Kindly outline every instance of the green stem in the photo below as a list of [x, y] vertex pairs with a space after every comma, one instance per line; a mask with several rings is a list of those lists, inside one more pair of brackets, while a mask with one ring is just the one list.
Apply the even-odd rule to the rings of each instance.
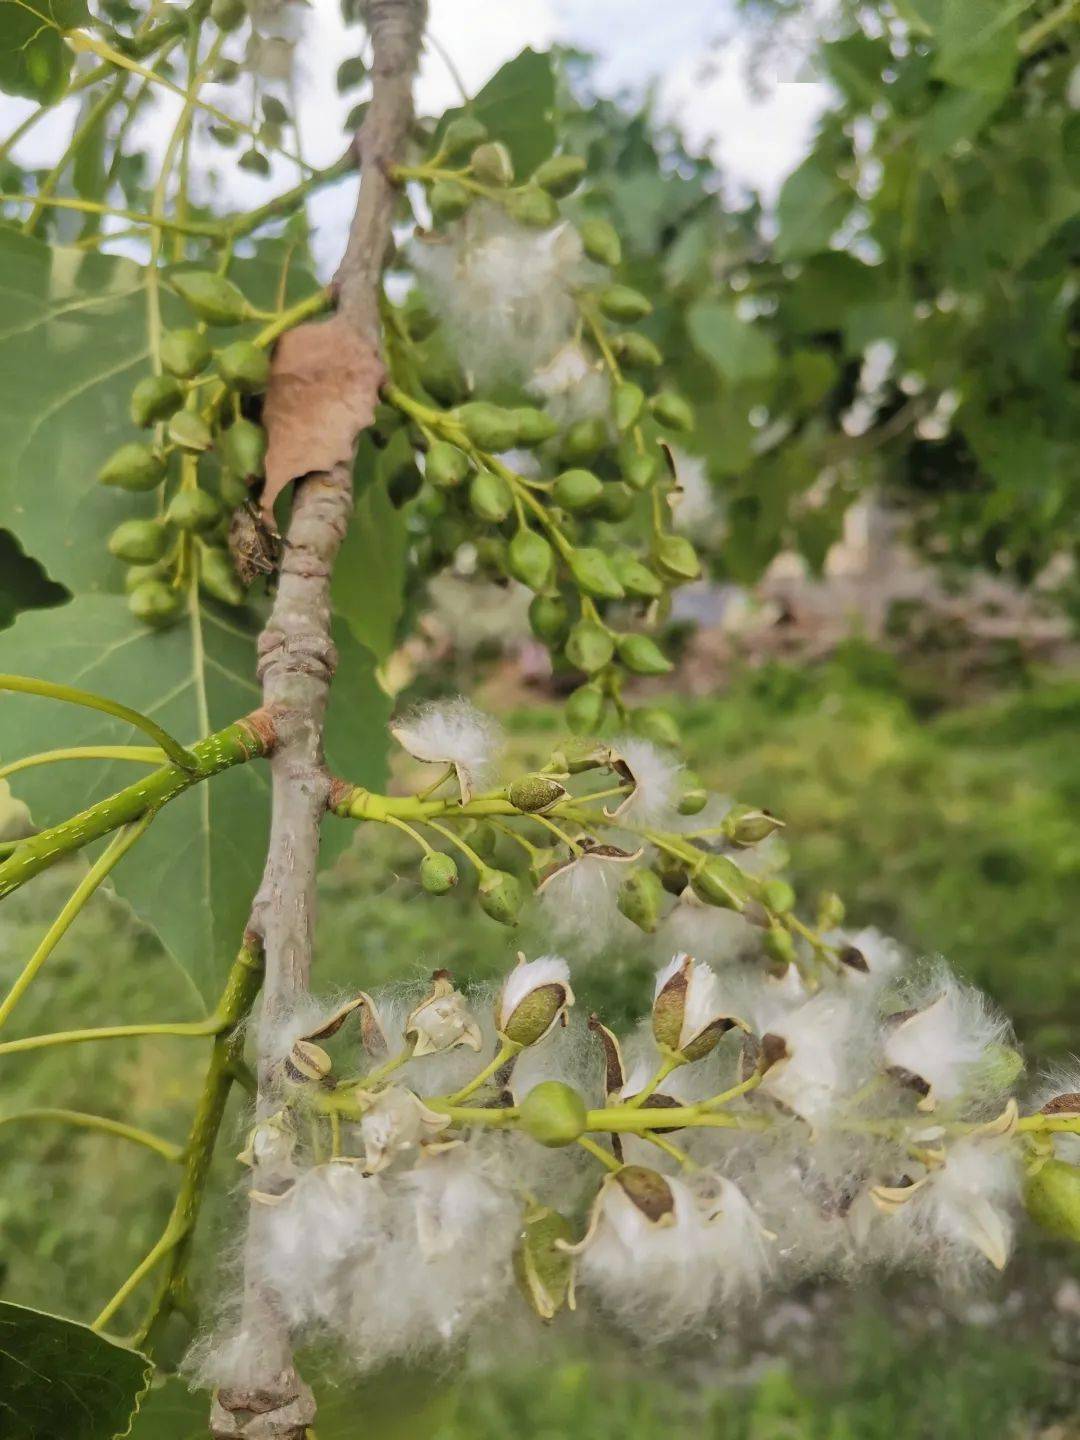
[[[446, 1098], [446, 1106], [453, 1108], [460, 1106], [460, 1102], [471, 1096], [493, 1075], [505, 1064], [519, 1054], [523, 1047], [520, 1043], [504, 1038], [498, 1052], [492, 1061], [485, 1067], [464, 1087]], [[506, 1115], [507, 1111], [496, 1112]]]
[[1028, 55], [1035, 51], [1048, 36], [1065, 23], [1080, 9], [1080, 0], [1063, 0], [1065, 1], [1039, 21], [1034, 23], [1020, 35], [1018, 45], [1021, 54]]
[[596, 1142], [586, 1136], [580, 1136], [577, 1141], [578, 1145], [599, 1161], [609, 1172], [616, 1173], [623, 1168], [621, 1163], [612, 1155]]
[[110, 699], [70, 686], [23, 676], [0, 674], [0, 690], [36, 695], [54, 699], [103, 712], [126, 721], [147, 734], [174, 763], [185, 770], [194, 770], [198, 762], [193, 754], [153, 721], [139, 712]]
[[[423, 823], [441, 835], [462, 852], [482, 877], [489, 867], [479, 854], [451, 830], [430, 818], [425, 818]], [[392, 817], [388, 816], [387, 821], [391, 821]]]
[[27, 204], [42, 207], [67, 209], [96, 216], [112, 216], [130, 221], [138, 225], [155, 226], [184, 235], [217, 237], [223, 232], [219, 222], [191, 220], [162, 220], [143, 213], [112, 206], [105, 203], [76, 197], [58, 196], [35, 196], [18, 193], [0, 192], [0, 203]]
[[203, 1020], [191, 1022], [132, 1024], [55, 1032], [27, 1037], [12, 1041], [0, 1043], [0, 1056], [65, 1045], [117, 1039], [163, 1036], [198, 1038], [211, 1036], [221, 1031], [228, 1022], [216, 1011]]
[[324, 169], [315, 171], [300, 183], [253, 210], [225, 219], [220, 223], [226, 234], [233, 240], [249, 234], [266, 222], [286, 216], [301, 207], [310, 193], [321, 186], [332, 183], [353, 172], [356, 167], [355, 155], [351, 146], [338, 161]]
[[164, 757], [162, 750], [156, 747], [113, 746], [88, 746], [63, 748], [42, 752], [0, 766], [0, 780], [6, 779], [15, 774], [37, 766], [68, 760], [125, 760], [158, 766]]
[[36, 1107], [0, 1116], [0, 1125], [18, 1121], [55, 1121], [98, 1131], [131, 1141], [152, 1150], [173, 1163], [179, 1163], [184, 1157], [183, 1148], [152, 1133], [110, 1118], [90, 1113], [51, 1107]]
[[644, 1087], [634, 1095], [626, 1100], [625, 1107], [631, 1109], [641, 1108], [668, 1076], [686, 1062], [681, 1057], [673, 1053], [664, 1057], [656, 1071]]
[[156, 811], [189, 788], [232, 767], [266, 755], [274, 744], [264, 719], [260, 726], [243, 719], [196, 743], [190, 752], [194, 768], [166, 765], [58, 825], [22, 840], [8, 858], [0, 864], [0, 899], [65, 856], [111, 832]]
[[40, 184], [38, 197], [33, 203], [31, 213], [22, 226], [22, 233], [33, 236], [46, 203], [69, 164], [76, 158], [79, 150], [97, 125], [121, 96], [126, 84], [126, 76], [119, 74], [90, 109], [81, 123], [77, 126], [65, 151]]
[[[0, 1007], [0, 1028], [6, 1022], [19, 1000], [92, 895], [118, 862], [143, 834], [156, 814], [156, 810], [148, 810], [140, 819], [120, 830], [87, 872], [66, 903], [20, 974]], [[0, 867], [1, 871], [16, 860], [14, 856]]]

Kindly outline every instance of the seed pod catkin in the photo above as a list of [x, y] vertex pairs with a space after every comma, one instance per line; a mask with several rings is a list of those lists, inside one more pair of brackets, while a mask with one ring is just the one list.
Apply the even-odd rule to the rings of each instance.
[[444, 895], [458, 883], [459, 875], [457, 864], [451, 856], [440, 852], [432, 851], [424, 855], [420, 867], [421, 885], [427, 893], [438, 896]]
[[513, 497], [509, 486], [502, 476], [487, 470], [479, 470], [474, 475], [470, 484], [469, 499], [472, 510], [480, 518], [491, 524], [498, 524], [507, 518], [513, 506]]
[[162, 336], [160, 348], [161, 361], [165, 370], [178, 378], [192, 378], [205, 368], [211, 357], [211, 347], [203, 334], [192, 328], [165, 331]]
[[160, 580], [147, 580], [132, 591], [128, 600], [129, 610], [142, 622], [156, 628], [164, 628], [173, 622], [180, 612], [182, 601], [180, 593]]
[[651, 410], [658, 422], [667, 428], [683, 433], [692, 432], [694, 425], [693, 410], [687, 401], [681, 396], [669, 391], [663, 391], [653, 397], [650, 403]]
[[170, 502], [165, 515], [167, 522], [186, 532], [201, 533], [210, 529], [220, 517], [221, 509], [218, 501], [205, 491], [197, 489], [179, 491]]
[[167, 532], [157, 521], [132, 519], [121, 523], [110, 535], [107, 542], [107, 548], [112, 555], [129, 564], [147, 565], [159, 560], [164, 553], [168, 542]]
[[557, 432], [558, 427], [553, 419], [545, 412], [534, 407], [518, 407], [511, 411], [516, 425], [516, 445], [530, 448], [551, 439]]
[[663, 357], [661, 351], [652, 340], [638, 332], [622, 332], [611, 339], [611, 348], [624, 366], [633, 369], [650, 369], [658, 367], [662, 363]]
[[227, 552], [218, 547], [204, 546], [200, 549], [199, 584], [201, 589], [212, 598], [232, 607], [239, 607], [245, 603], [245, 590], [234, 570], [231, 559]]
[[665, 533], [656, 539], [654, 549], [655, 561], [658, 571], [666, 577], [679, 582], [692, 581], [700, 575], [700, 561], [691, 542], [684, 537]]
[[535, 591], [542, 591], [549, 585], [554, 573], [554, 554], [549, 543], [539, 533], [527, 528], [521, 528], [510, 542], [507, 554], [507, 568], [513, 577]]
[[659, 878], [651, 869], [635, 868], [621, 885], [617, 897], [617, 906], [623, 915], [642, 930], [650, 934], [655, 932], [663, 909], [665, 890]]
[[566, 642], [565, 653], [570, 663], [587, 674], [593, 674], [609, 664], [614, 654], [614, 639], [604, 627], [589, 619], [582, 619], [574, 625]]
[[248, 341], [241, 340], [232, 343], [220, 351], [216, 358], [216, 366], [221, 377], [230, 388], [242, 394], [254, 394], [265, 390], [270, 378], [270, 361], [266, 350]]
[[625, 285], [610, 285], [600, 292], [597, 297], [597, 303], [601, 311], [607, 318], [622, 322], [633, 322], [646, 317], [652, 312], [653, 306], [647, 297], [637, 290]]
[[425, 476], [432, 484], [442, 490], [452, 489], [460, 485], [469, 473], [470, 465], [467, 457], [463, 451], [448, 442], [437, 440], [430, 445], [425, 461]]
[[605, 553], [597, 547], [583, 547], [571, 553], [568, 563], [573, 579], [581, 591], [593, 598], [604, 599], [621, 599], [625, 593]]
[[172, 287], [200, 318], [211, 324], [226, 326], [240, 323], [249, 313], [248, 303], [239, 288], [225, 277], [209, 271], [189, 271], [173, 275], [169, 282]]
[[122, 446], [105, 462], [97, 476], [99, 483], [131, 491], [148, 491], [154, 489], [161, 481], [164, 475], [164, 460], [148, 446], [133, 442]]
[[472, 152], [469, 168], [477, 180], [496, 187], [505, 187], [511, 185], [514, 178], [513, 163], [508, 149], [500, 142], [489, 142], [480, 145]]
[[568, 726], [575, 735], [591, 735], [599, 728], [603, 715], [605, 700], [604, 693], [599, 685], [590, 683], [580, 687], [569, 696], [565, 704], [565, 712]]
[[613, 397], [613, 411], [616, 427], [621, 432], [628, 430], [640, 419], [645, 403], [644, 391], [635, 382], [624, 381], [616, 386]]
[[520, 884], [511, 873], [489, 868], [483, 875], [478, 886], [478, 897], [481, 907], [489, 917], [506, 926], [516, 926], [523, 899]]
[[635, 504], [635, 494], [628, 486], [618, 481], [606, 481], [597, 512], [599, 517], [611, 523], [619, 523], [627, 519], [633, 511]]
[[529, 621], [531, 629], [538, 639], [551, 646], [559, 644], [568, 632], [570, 624], [570, 613], [566, 602], [559, 595], [537, 595], [529, 606]]
[[656, 676], [668, 673], [673, 669], [672, 662], [666, 657], [652, 638], [643, 634], [629, 634], [620, 637], [617, 642], [617, 652], [622, 663], [631, 673], [642, 676]]
[[488, 132], [486, 126], [479, 120], [471, 116], [459, 116], [451, 120], [445, 128], [439, 148], [441, 155], [447, 159], [454, 159], [469, 153], [486, 140]]
[[185, 450], [197, 453], [208, 450], [213, 442], [212, 433], [206, 420], [196, 412], [185, 409], [176, 412], [170, 419], [167, 432], [170, 440]]
[[533, 183], [539, 186], [551, 196], [562, 198], [570, 194], [578, 185], [583, 177], [587, 167], [587, 163], [584, 158], [574, 155], [559, 155], [550, 158], [539, 165], [533, 175]]
[[449, 223], [461, 217], [469, 207], [472, 197], [469, 191], [458, 181], [449, 179], [436, 182], [429, 191], [429, 203], [433, 217], [437, 223]]
[[514, 412], [487, 402], [477, 401], [459, 406], [454, 414], [470, 440], [481, 450], [497, 453], [512, 448], [517, 441], [518, 425]]
[[600, 217], [592, 217], [584, 221], [579, 228], [584, 249], [587, 256], [598, 263], [614, 268], [620, 264], [622, 256], [621, 242], [617, 232], [608, 221]]
[[146, 377], [138, 382], [133, 389], [130, 402], [130, 413], [133, 424], [145, 428], [171, 415], [183, 402], [183, 390], [174, 376], [163, 374]]
[[610, 557], [613, 568], [627, 595], [642, 599], [654, 599], [663, 594], [664, 588], [663, 583], [653, 572], [628, 550], [616, 550]]
[[558, 208], [552, 196], [544, 190], [534, 186], [528, 186], [523, 189], [511, 192], [506, 198], [505, 207], [508, 214], [521, 225], [536, 229], [546, 229], [555, 224], [558, 219]]
[[222, 441], [222, 457], [225, 464], [234, 474], [249, 480], [261, 476], [266, 452], [267, 439], [265, 430], [250, 420], [239, 418], [225, 431]]
[[604, 493], [604, 483], [593, 472], [580, 468], [572, 468], [561, 473], [554, 482], [552, 495], [556, 503], [572, 513], [583, 513], [595, 508]]

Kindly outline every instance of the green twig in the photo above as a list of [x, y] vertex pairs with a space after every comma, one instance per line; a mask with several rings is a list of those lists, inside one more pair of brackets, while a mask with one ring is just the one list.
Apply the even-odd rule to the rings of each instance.
[[145, 715], [108, 698], [70, 686], [18, 675], [0, 674], [0, 690], [37, 695], [100, 711], [126, 721], [146, 733], [175, 764], [188, 771], [193, 771], [198, 763], [196, 757], [178, 741]]
[[35, 1107], [0, 1116], [0, 1125], [18, 1121], [34, 1122], [41, 1121], [54, 1121], [97, 1131], [128, 1140], [152, 1150], [173, 1163], [179, 1163], [185, 1154], [183, 1148], [152, 1133], [110, 1118], [90, 1113], [51, 1107]]

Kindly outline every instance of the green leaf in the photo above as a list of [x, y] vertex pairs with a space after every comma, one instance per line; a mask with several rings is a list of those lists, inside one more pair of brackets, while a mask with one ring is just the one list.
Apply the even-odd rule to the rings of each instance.
[[403, 610], [408, 540], [403, 513], [391, 504], [375, 451], [369, 444], [361, 444], [354, 472], [354, 514], [335, 568], [332, 584], [332, 602], [335, 612], [345, 620], [357, 642], [367, 647], [380, 663], [387, 659], [395, 642], [397, 626]]
[[700, 353], [708, 359], [730, 384], [767, 380], [776, 373], [778, 362], [776, 347], [766, 331], [740, 318], [734, 305], [715, 300], [707, 300], [693, 304], [687, 314], [687, 325], [692, 341]]
[[781, 261], [803, 258], [826, 249], [833, 235], [847, 216], [852, 200], [851, 192], [820, 155], [811, 155], [784, 182], [777, 202], [777, 216], [779, 231], [776, 242], [776, 256]]
[[1004, 97], [1001, 92], [984, 93], [961, 90], [947, 90], [934, 101], [918, 125], [917, 146], [920, 156], [928, 162], [939, 160], [960, 142], [973, 140], [1000, 106]]
[[65, 91], [75, 54], [63, 40], [61, 31], [85, 25], [90, 18], [85, 0], [0, 0], [0, 90], [48, 104], [55, 103]]
[[82, 1324], [18, 1305], [0, 1301], [0, 1433], [8, 1440], [107, 1440], [126, 1434], [133, 1414], [147, 1388], [152, 1366], [145, 1356], [103, 1338]]
[[[258, 706], [262, 697], [254, 679], [254, 641], [259, 625], [254, 614], [205, 606], [168, 631], [150, 632], [133, 618], [121, 597], [84, 595], [62, 610], [23, 615], [4, 639], [5, 664], [13, 671], [69, 682], [117, 698], [150, 715], [172, 733], [190, 740], [225, 725]], [[262, 871], [269, 815], [269, 772], [265, 763], [253, 761], [192, 789], [164, 809], [136, 848], [112, 874], [116, 891], [152, 926], [208, 1004], [214, 1000], [240, 939]], [[333, 631], [340, 663], [328, 714], [327, 756], [333, 772], [369, 786], [382, 783], [385, 727], [390, 705], [374, 682], [374, 661], [340, 622]], [[60, 746], [130, 742], [130, 729], [94, 712], [32, 699], [7, 703], [0, 709], [0, 752], [6, 759]], [[123, 762], [39, 766], [16, 778], [14, 792], [28, 803], [37, 825], [53, 824], [136, 779], [143, 769]], [[329, 859], [349, 842], [351, 827], [329, 819], [324, 830], [324, 854]]]
[[935, 76], [960, 88], [987, 93], [1000, 94], [1010, 87], [1019, 58], [1018, 39], [1018, 14], [1027, 6], [1012, 0], [945, 0], [937, 33], [938, 50], [934, 66]]
[[[486, 126], [491, 139], [506, 144], [513, 161], [515, 175], [520, 179], [527, 178], [540, 163], [551, 155], [555, 145], [555, 132], [552, 116], [555, 100], [555, 81], [550, 56], [527, 48], [513, 59], [504, 64], [477, 94], [467, 112]], [[440, 132], [451, 119], [466, 112], [458, 108], [446, 112], [440, 125]]]

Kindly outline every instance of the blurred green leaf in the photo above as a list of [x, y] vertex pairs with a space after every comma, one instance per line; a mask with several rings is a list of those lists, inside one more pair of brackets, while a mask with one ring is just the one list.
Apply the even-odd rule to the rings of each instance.
[[712, 363], [725, 380], [732, 384], [765, 380], [776, 374], [779, 361], [775, 345], [766, 330], [739, 318], [735, 305], [715, 300], [706, 300], [694, 304], [687, 313], [687, 324], [690, 336], [698, 351]]
[[397, 626], [403, 612], [408, 539], [403, 512], [391, 504], [378, 462], [378, 455], [369, 444], [360, 445], [354, 472], [355, 509], [332, 578], [332, 602], [336, 613], [344, 619], [356, 640], [367, 647], [380, 663], [387, 659], [394, 645]]
[[936, 32], [938, 50], [933, 71], [939, 78], [961, 88], [998, 95], [1009, 87], [1019, 58], [1018, 43], [1018, 14], [1027, 6], [1015, 4], [1015, 0], [945, 0]]
[[777, 257], [783, 261], [798, 259], [826, 249], [830, 240], [845, 218], [851, 206], [852, 195], [832, 168], [820, 157], [811, 154], [786, 180], [781, 190], [777, 205], [778, 234], [776, 244]]
[[85, 25], [90, 17], [85, 0], [0, 0], [0, 90], [47, 104], [56, 102], [65, 91], [75, 54], [64, 41], [61, 31]]

